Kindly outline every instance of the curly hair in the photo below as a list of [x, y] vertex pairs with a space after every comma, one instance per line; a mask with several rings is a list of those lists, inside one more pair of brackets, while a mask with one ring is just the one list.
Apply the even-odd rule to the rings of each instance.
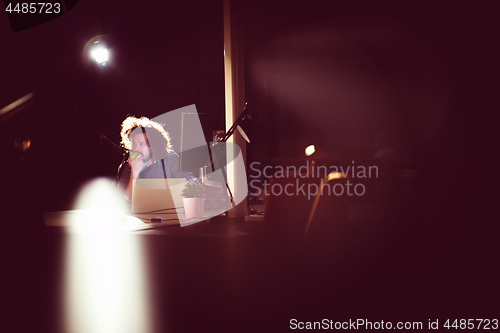
[[121, 130], [120, 134], [122, 139], [121, 144], [126, 148], [130, 150], [132, 149], [132, 142], [130, 138], [132, 133], [142, 133], [142, 130], [146, 130], [145, 131], [149, 145], [155, 157], [159, 157], [171, 151], [172, 149], [171, 139], [169, 133], [164, 129], [162, 124], [154, 121], [146, 117], [137, 118], [133, 116], [129, 116], [121, 123]]

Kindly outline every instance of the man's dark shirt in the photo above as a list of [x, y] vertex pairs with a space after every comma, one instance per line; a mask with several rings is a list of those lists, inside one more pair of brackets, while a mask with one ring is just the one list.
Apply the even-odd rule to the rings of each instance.
[[185, 172], [179, 171], [179, 157], [174, 151], [170, 151], [164, 159], [157, 160], [151, 165], [143, 169], [140, 173], [138, 178], [142, 179], [144, 178], [148, 179], [153, 178], [185, 178], [188, 180], [197, 180], [191, 172]]

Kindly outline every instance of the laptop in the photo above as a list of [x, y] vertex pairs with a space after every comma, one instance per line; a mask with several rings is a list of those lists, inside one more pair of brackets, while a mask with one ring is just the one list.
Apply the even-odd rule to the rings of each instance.
[[134, 179], [132, 187], [132, 200], [131, 213], [145, 223], [160, 223], [163, 225], [179, 225], [179, 220], [184, 219], [183, 205], [181, 193], [187, 180], [184, 178], [169, 178], [167, 179]]

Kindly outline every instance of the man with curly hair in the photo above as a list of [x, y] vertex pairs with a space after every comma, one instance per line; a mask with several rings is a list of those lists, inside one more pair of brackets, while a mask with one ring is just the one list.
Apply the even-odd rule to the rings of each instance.
[[[196, 177], [190, 172], [181, 172], [179, 169], [179, 156], [173, 151], [169, 133], [165, 130], [161, 124], [144, 117], [138, 118], [129, 115], [122, 123], [121, 130], [122, 145], [128, 149], [131, 155], [128, 160], [128, 165], [122, 175], [120, 183], [124, 188], [127, 199], [132, 198], [132, 184], [134, 179], [141, 178], [185, 178], [190, 181], [195, 181]], [[128, 178], [128, 184], [124, 184]]]

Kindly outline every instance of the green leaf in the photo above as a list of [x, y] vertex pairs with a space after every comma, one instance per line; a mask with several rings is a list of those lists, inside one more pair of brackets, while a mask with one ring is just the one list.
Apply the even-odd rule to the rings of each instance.
[[181, 195], [186, 198], [200, 198], [204, 197], [205, 189], [206, 189], [205, 184], [202, 183], [200, 184], [196, 182], [189, 182], [185, 184], [185, 187], [182, 192]]

